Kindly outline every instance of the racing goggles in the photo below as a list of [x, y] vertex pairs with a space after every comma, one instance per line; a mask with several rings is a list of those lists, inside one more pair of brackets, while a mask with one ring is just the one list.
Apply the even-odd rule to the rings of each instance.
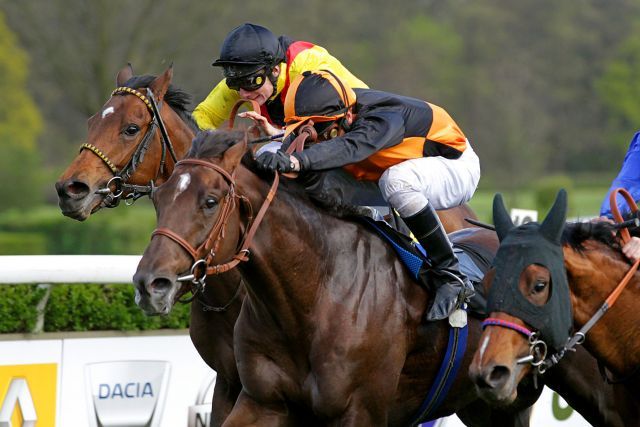
[[245, 76], [237, 77], [226, 77], [226, 84], [230, 89], [238, 91], [242, 89], [249, 92], [257, 90], [261, 88], [265, 82], [267, 78], [267, 70], [268, 69], [264, 68], [256, 72]]
[[309, 120], [299, 123], [297, 127], [292, 131], [288, 134], [292, 137], [298, 136], [303, 128], [307, 125], [311, 124], [315, 131], [316, 135], [314, 138], [318, 141], [324, 141], [332, 139], [339, 135], [341, 120], [332, 120], [321, 122], [314, 122], [311, 120]]

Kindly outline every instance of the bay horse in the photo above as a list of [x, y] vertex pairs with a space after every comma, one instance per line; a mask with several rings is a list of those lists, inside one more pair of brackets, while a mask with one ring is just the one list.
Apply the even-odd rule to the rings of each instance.
[[[193, 270], [201, 256], [223, 264], [207, 267], [207, 271], [224, 271], [238, 263], [248, 292], [235, 328], [234, 343], [237, 364], [243, 388], [224, 426], [251, 425], [297, 425], [314, 422], [329, 425], [401, 426], [412, 423], [429, 388], [445, 350], [449, 328], [447, 320], [422, 324], [421, 319], [430, 294], [417, 284], [383, 239], [360, 223], [336, 218], [312, 205], [294, 181], [283, 184], [274, 199], [268, 183], [255, 172], [240, 133], [217, 132], [198, 135], [186, 159], [180, 162], [167, 182], [152, 194], [159, 224], [134, 276], [138, 303], [146, 312], [165, 311], [187, 289], [177, 278]], [[451, 390], [432, 418], [455, 413], [469, 425], [528, 425], [528, 418], [520, 419], [518, 413], [536, 400], [540, 391], [506, 409], [490, 408], [480, 400], [467, 375], [457, 375]], [[475, 227], [462, 238], [495, 252], [497, 241], [495, 233]], [[480, 334], [480, 320], [469, 318], [469, 352], [465, 353], [461, 371], [465, 372]], [[248, 250], [244, 249], [243, 235], [253, 242]], [[260, 208], [266, 199], [272, 200], [267, 212]], [[262, 221], [257, 229], [251, 218]]]
[[[87, 143], [56, 183], [62, 214], [83, 221], [103, 207], [112, 207], [133, 191], [149, 191], [151, 181], [158, 185], [167, 180], [173, 171], [174, 163], [169, 154], [165, 152], [165, 163], [162, 167], [164, 136], [156, 124], [151, 126], [156, 110], [143, 99], [153, 96], [158, 107], [159, 121], [163, 123], [177, 160], [185, 156], [198, 129], [188, 109], [190, 95], [170, 85], [173, 73], [171, 67], [158, 77], [148, 75], [134, 76], [132, 68], [129, 64], [119, 71], [116, 78], [116, 90], [101, 109], [89, 119]], [[210, 279], [191, 305], [189, 328], [190, 338], [201, 357], [217, 374], [212, 404], [211, 426], [221, 425], [232, 407], [241, 389], [233, 351], [233, 329], [245, 293], [238, 272], [233, 271]], [[148, 145], [139, 163], [125, 182], [108, 185], [115, 175], [109, 164], [115, 166], [116, 172], [124, 170], [146, 141]], [[122, 194], [114, 193], [113, 187], [120, 187]]]
[[[533, 371], [535, 375], [549, 371], [544, 376], [554, 372], [556, 360], [571, 353], [566, 350], [572, 347], [568, 332], [552, 339], [556, 333], [539, 319], [542, 310], [551, 304], [555, 296], [564, 295], [567, 300], [559, 306], [572, 306], [570, 322], [574, 329], [579, 330], [585, 326], [629, 270], [630, 264], [621, 252], [619, 240], [614, 236], [616, 227], [606, 222], [588, 223], [565, 223], [566, 209], [566, 194], [561, 192], [551, 210], [541, 225], [514, 227], [498, 194], [494, 200], [494, 222], [501, 242], [510, 241], [509, 246], [495, 258], [500, 266], [486, 275], [485, 281], [492, 282], [489, 294], [510, 292], [526, 300], [519, 304], [527, 307], [527, 313], [518, 308], [506, 307], [491, 313], [481, 339], [482, 345], [475, 355], [470, 368], [470, 375], [483, 396], [490, 401], [507, 403], [515, 398], [519, 381]], [[615, 307], [610, 308], [611, 312], [600, 318], [582, 339], [587, 350], [599, 361], [603, 374], [601, 389], [607, 389], [604, 398], [613, 399], [612, 410], [605, 411], [595, 425], [616, 425], [625, 426], [640, 425], [640, 376], [638, 372], [640, 364], [640, 278], [636, 273], [621, 294]], [[523, 239], [535, 229], [558, 247], [558, 252], [553, 252], [560, 267], [554, 267], [538, 262], [511, 268], [531, 244]], [[624, 380], [617, 384], [605, 384], [603, 366]], [[564, 280], [559, 274], [553, 275], [554, 269], [563, 270], [568, 284], [568, 292], [563, 292]], [[502, 257], [515, 256], [505, 264], [497, 260]], [[559, 350], [549, 343], [554, 340], [563, 344]], [[580, 334], [576, 334], [574, 344], [579, 343]], [[559, 352], [548, 358], [554, 350]], [[511, 287], [511, 291], [505, 291], [506, 286]]]

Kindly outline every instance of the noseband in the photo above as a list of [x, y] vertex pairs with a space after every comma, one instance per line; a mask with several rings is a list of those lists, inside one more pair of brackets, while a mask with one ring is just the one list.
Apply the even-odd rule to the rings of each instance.
[[496, 318], [489, 317], [483, 321], [482, 326], [483, 331], [487, 326], [498, 326], [513, 330], [527, 337], [529, 344], [529, 355], [521, 358], [516, 361], [517, 364], [530, 364], [534, 367], [538, 367], [538, 373], [542, 374], [546, 369], [543, 365], [547, 355], [547, 345], [542, 339], [541, 341], [539, 332], [532, 331], [527, 328], [516, 323]]
[[[146, 132], [129, 161], [120, 171], [102, 150], [92, 144], [86, 143], [82, 144], [80, 151], [86, 149], [93, 153], [104, 162], [114, 176], [109, 180], [104, 188], [96, 190], [96, 194], [106, 195], [103, 203], [104, 207], [112, 208], [118, 206], [122, 196], [126, 190], [125, 203], [130, 205], [139, 198], [152, 192], [153, 188], [153, 180], [146, 186], [127, 184], [128, 180], [142, 162], [157, 128], [160, 129], [162, 154], [156, 178], [164, 172], [166, 153], [168, 150], [175, 164], [177, 160], [176, 155], [160, 113], [160, 109], [150, 88], [146, 88], [146, 96], [133, 88], [125, 87], [118, 87], [112, 92], [111, 96], [119, 94], [130, 94], [139, 98], [146, 106], [151, 115], [151, 119]], [[115, 190], [110, 190], [113, 183]]]

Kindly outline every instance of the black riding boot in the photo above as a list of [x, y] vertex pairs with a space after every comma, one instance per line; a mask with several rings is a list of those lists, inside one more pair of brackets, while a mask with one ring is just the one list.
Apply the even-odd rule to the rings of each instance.
[[414, 235], [426, 251], [432, 264], [431, 273], [432, 282], [436, 290], [434, 302], [426, 317], [429, 320], [438, 320], [446, 318], [466, 300], [474, 294], [473, 287], [467, 278], [459, 269], [459, 264], [447, 235], [435, 211], [430, 204], [416, 214], [403, 219]]

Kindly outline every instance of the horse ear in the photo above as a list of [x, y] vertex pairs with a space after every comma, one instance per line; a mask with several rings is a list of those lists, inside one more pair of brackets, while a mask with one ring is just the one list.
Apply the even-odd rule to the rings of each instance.
[[540, 232], [549, 240], [559, 244], [561, 243], [561, 238], [566, 219], [567, 207], [567, 192], [562, 188], [559, 192], [553, 205], [540, 227]]
[[127, 81], [132, 77], [133, 77], [133, 69], [130, 63], [128, 63], [127, 66], [123, 67], [118, 73], [116, 79], [116, 87], [120, 87], [124, 86]]
[[514, 226], [514, 225], [505, 207], [501, 193], [496, 193], [494, 197], [493, 204], [493, 220], [494, 224], [499, 240], [502, 241], [503, 239]]
[[242, 141], [235, 144], [225, 151], [222, 161], [223, 166], [226, 171], [232, 172], [239, 165], [242, 158], [247, 151], [248, 143], [246, 137]]
[[172, 79], [173, 71], [172, 64], [163, 74], [152, 81], [149, 86], [158, 101], [158, 102], [162, 100], [167, 91]]

